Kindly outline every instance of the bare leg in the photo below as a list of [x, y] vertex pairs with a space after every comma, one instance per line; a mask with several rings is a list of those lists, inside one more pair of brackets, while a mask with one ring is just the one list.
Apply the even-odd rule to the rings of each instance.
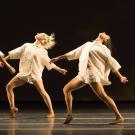
[[103, 87], [101, 83], [93, 82], [95, 83], [91, 83], [92, 90], [93, 90], [100, 99], [104, 101], [109, 108], [113, 110], [116, 116], [116, 120], [111, 124], [115, 124], [120, 123], [124, 121], [124, 119], [120, 113], [113, 99], [106, 94], [106, 92], [105, 92]]
[[72, 91], [80, 88], [86, 85], [85, 83], [81, 81], [76, 77], [74, 78], [66, 84], [63, 90], [65, 96], [65, 100], [67, 108], [67, 117], [64, 123], [65, 124], [71, 123], [70, 122], [72, 119], [72, 104], [73, 98], [71, 93]]
[[40, 94], [44, 100], [49, 110], [48, 118], [49, 117], [54, 117], [55, 116], [54, 113], [51, 101], [50, 97], [46, 91], [43, 84], [42, 79], [41, 81], [39, 80], [37, 81], [36, 82], [35, 80], [34, 85], [37, 89]]
[[15, 117], [15, 115], [18, 111], [18, 108], [15, 107], [14, 94], [13, 89], [16, 87], [23, 85], [25, 82], [24, 81], [19, 79], [19, 78], [15, 76], [15, 77], [11, 79], [9, 83], [6, 85], [6, 89], [8, 100], [10, 105], [11, 117]]

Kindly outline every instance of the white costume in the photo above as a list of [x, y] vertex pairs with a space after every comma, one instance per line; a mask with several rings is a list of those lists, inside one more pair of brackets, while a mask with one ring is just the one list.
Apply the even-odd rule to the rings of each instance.
[[104, 85], [110, 85], [111, 83], [108, 78], [111, 69], [114, 72], [122, 67], [120, 65], [111, 55], [111, 53], [110, 51], [106, 46], [102, 44], [98, 41], [94, 40], [96, 41], [91, 42], [87, 42], [81, 46], [74, 50], [66, 54], [68, 60], [80, 59], [79, 60], [79, 72], [77, 76], [79, 80], [80, 80], [88, 84], [89, 84], [92, 82], [100, 82]]
[[0, 50], [0, 57], [4, 57], [4, 55]]
[[35, 42], [36, 43], [26, 43], [20, 47], [17, 48], [9, 52], [10, 59], [20, 59], [19, 68], [19, 74], [18, 72], [17, 77], [23, 80], [32, 84], [34, 80], [42, 80], [42, 73], [45, 67], [49, 70], [50, 70], [56, 66], [56, 65], [52, 63], [53, 64], [48, 63], [50, 62], [50, 57], [49, 59], [47, 50], [40, 46]]

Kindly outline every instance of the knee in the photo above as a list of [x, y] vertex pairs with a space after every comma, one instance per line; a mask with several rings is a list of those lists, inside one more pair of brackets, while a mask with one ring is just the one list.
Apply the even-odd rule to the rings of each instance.
[[11, 91], [9, 90], [13, 89], [13, 87], [9, 82], [6, 86], [6, 91]]
[[63, 91], [64, 95], [68, 94], [70, 91], [70, 89], [65, 85], [63, 89]]
[[67, 92], [67, 87], [65, 85], [63, 89], [63, 94], [65, 95]]

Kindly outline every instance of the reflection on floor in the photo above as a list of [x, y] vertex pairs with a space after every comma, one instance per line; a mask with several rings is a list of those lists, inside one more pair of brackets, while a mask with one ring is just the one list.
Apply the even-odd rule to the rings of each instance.
[[97, 103], [99, 104], [94, 103], [91, 105], [92, 104], [83, 105], [83, 103], [81, 103], [74, 106], [74, 118], [70, 124], [68, 125], [64, 125], [63, 123], [65, 119], [65, 106], [61, 105], [61, 107], [59, 107], [55, 106], [56, 117], [54, 118], [49, 119], [46, 117], [47, 113], [46, 107], [45, 109], [41, 109], [42, 107], [40, 109], [31, 107], [30, 105], [26, 109], [25, 107], [20, 110], [15, 119], [11, 119], [9, 115], [8, 109], [4, 109], [0, 111], [0, 135], [28, 135], [26, 134], [35, 135], [107, 135], [105, 134], [112, 135], [135, 135], [135, 109], [134, 104], [120, 104], [119, 107], [122, 113], [125, 118], [125, 122], [123, 124], [115, 125], [110, 125], [109, 123], [113, 121], [115, 117], [113, 113], [107, 108], [102, 104]]

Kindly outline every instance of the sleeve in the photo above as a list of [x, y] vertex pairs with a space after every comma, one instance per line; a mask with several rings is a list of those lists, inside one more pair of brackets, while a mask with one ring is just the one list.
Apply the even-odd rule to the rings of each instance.
[[80, 56], [83, 49], [86, 44], [87, 43], [84, 44], [81, 46], [65, 54], [68, 60], [72, 60], [79, 59]]
[[15, 49], [8, 52], [10, 57], [10, 59], [20, 59], [22, 53], [26, 45], [26, 43], [21, 46]]
[[114, 59], [111, 55], [110, 49], [109, 51], [107, 47], [105, 50], [107, 63], [108, 63], [112, 71], [113, 72], [114, 72], [120, 69], [121, 67], [121, 66], [116, 59]]
[[0, 50], [0, 57], [4, 57], [5, 56]]
[[45, 55], [44, 60], [45, 68], [46, 66], [47, 70], [49, 70], [53, 69], [56, 65], [53, 63], [50, 64], [50, 60], [51, 60], [48, 55], [48, 51]]

